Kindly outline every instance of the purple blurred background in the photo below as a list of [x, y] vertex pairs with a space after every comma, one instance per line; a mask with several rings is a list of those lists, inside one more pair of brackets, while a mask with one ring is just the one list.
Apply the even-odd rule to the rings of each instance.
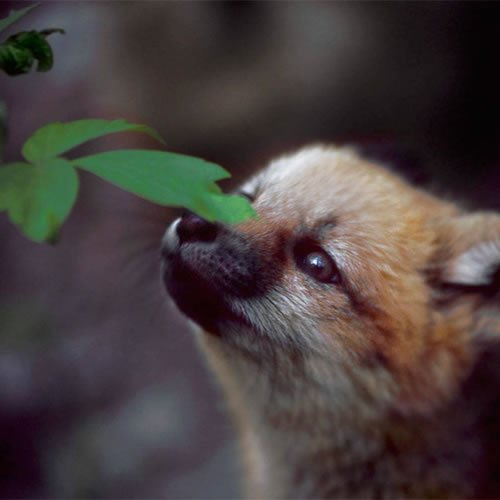
[[[0, 74], [0, 97], [8, 108], [8, 141], [4, 161], [18, 160], [24, 139], [44, 123], [92, 117], [124, 118], [154, 126], [166, 140], [169, 150], [200, 156], [223, 165], [235, 175], [227, 188], [251, 173], [272, 156], [314, 141], [356, 144], [368, 155], [392, 165], [420, 185], [428, 185], [473, 207], [500, 209], [500, 77], [495, 69], [498, 63], [500, 3], [222, 2], [143, 2], [44, 3], [7, 32], [62, 26], [68, 34], [50, 37], [56, 60], [52, 72], [12, 77]], [[204, 365], [183, 318], [166, 299], [159, 277], [159, 239], [175, 211], [156, 207], [82, 173], [80, 197], [56, 247], [32, 244], [0, 216], [0, 497], [91, 497], [238, 498], [239, 469], [233, 432], [219, 390]], [[89, 152], [114, 147], [157, 147], [152, 141], [131, 133], [97, 141], [79, 150]], [[0, 15], [27, 4], [2, 1]]]

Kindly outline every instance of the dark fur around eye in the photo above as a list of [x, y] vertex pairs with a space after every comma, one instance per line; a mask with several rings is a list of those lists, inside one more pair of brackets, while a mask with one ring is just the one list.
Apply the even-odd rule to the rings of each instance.
[[304, 240], [297, 243], [294, 248], [293, 253], [297, 267], [303, 272], [317, 281], [326, 284], [339, 284], [341, 277], [337, 266], [332, 258], [320, 245], [313, 241], [308, 240]]

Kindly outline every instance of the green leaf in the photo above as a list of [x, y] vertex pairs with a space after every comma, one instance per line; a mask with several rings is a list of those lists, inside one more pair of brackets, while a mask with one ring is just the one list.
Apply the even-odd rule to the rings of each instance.
[[7, 43], [0, 45], [0, 69], [2, 69], [9, 75], [17, 75], [24, 74], [29, 72], [34, 62], [34, 57], [31, 51], [12, 44]]
[[73, 160], [73, 164], [86, 170], [122, 188], [157, 204], [184, 207], [211, 221], [217, 220], [230, 223], [239, 222], [253, 216], [254, 212], [247, 200], [238, 196], [229, 196], [222, 194], [215, 182], [230, 176], [228, 172], [217, 165], [192, 157], [167, 152], [146, 150], [121, 150], [101, 153]]
[[51, 69], [53, 65], [53, 53], [51, 48], [45, 38], [53, 33], [64, 33], [63, 29], [48, 29], [41, 31], [29, 31], [18, 33], [8, 38], [6, 42], [0, 45], [0, 68], [10, 75], [17, 75], [24, 74], [29, 72], [35, 60], [38, 62], [36, 70], [39, 72], [45, 72]]
[[212, 194], [207, 194], [207, 198], [209, 201], [210, 210], [214, 215], [214, 219], [231, 224], [239, 223], [256, 216], [256, 213], [251, 205], [246, 198], [238, 195]]
[[36, 32], [32, 32], [23, 42], [23, 46], [31, 50], [32, 54], [38, 62], [36, 70], [38, 72], [47, 72], [53, 67], [53, 52], [51, 47], [47, 41], [46, 41], [44, 36]]
[[25, 172], [31, 167], [28, 163], [18, 162], [5, 165], [0, 167], [0, 211], [8, 210], [10, 206], [15, 204], [15, 197], [24, 184]]
[[0, 20], [0, 32], [4, 30], [8, 27], [16, 22], [25, 15], [33, 9], [39, 5], [37, 4], [33, 4], [23, 9], [17, 10], [11, 10], [7, 17]]
[[116, 120], [87, 119], [64, 123], [57, 122], [49, 124], [37, 130], [31, 137], [27, 139], [22, 149], [22, 153], [25, 159], [32, 162], [36, 162], [48, 158], [54, 157], [90, 140], [112, 133], [121, 132], [132, 131], [145, 133], [163, 143], [163, 141], [156, 131], [151, 128], [144, 125], [134, 124], [128, 122], [124, 120]]
[[2, 101], [0, 101], [0, 163], [2, 162], [5, 145], [6, 138], [7, 134], [7, 109], [6, 104]]
[[52, 243], [56, 241], [60, 227], [69, 214], [76, 199], [78, 188], [78, 175], [70, 162], [62, 158], [54, 158], [36, 165], [21, 162], [8, 164], [0, 168], [0, 210], [7, 210], [11, 221], [21, 229], [26, 236], [37, 242], [47, 241]]

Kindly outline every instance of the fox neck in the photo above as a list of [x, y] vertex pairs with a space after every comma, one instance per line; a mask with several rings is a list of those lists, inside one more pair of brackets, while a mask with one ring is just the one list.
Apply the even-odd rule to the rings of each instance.
[[[458, 402], [430, 417], [410, 417], [391, 413], [389, 402], [393, 397], [395, 389], [383, 372], [375, 373], [372, 367], [364, 373], [358, 367], [353, 372], [344, 366], [334, 374], [330, 365], [316, 357], [293, 364], [276, 356], [274, 370], [256, 364], [255, 360], [244, 358], [218, 338], [202, 334], [200, 343], [225, 392], [242, 440], [244, 460], [247, 471], [247, 489], [249, 497], [345, 497], [359, 496], [372, 497], [382, 490], [394, 496], [466, 496], [470, 494], [466, 482], [472, 475], [471, 464], [478, 465], [477, 443], [471, 435], [470, 422], [475, 419]], [[450, 471], [439, 471], [439, 455], [451, 452], [457, 453], [457, 469], [463, 468], [463, 475], [452, 485], [445, 485]], [[442, 480], [426, 485], [424, 479], [416, 486], [415, 470], [419, 470], [424, 478], [427, 468], [434, 479], [442, 474]], [[467, 449], [460, 449], [461, 436], [468, 432]]]

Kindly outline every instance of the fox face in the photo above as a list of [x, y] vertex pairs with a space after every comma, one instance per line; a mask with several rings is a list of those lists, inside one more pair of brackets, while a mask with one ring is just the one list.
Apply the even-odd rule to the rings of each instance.
[[[461, 402], [462, 387], [473, 370], [483, 345], [500, 338], [498, 314], [498, 266], [500, 262], [500, 216], [490, 213], [467, 214], [455, 205], [417, 189], [383, 168], [363, 160], [350, 150], [317, 146], [277, 159], [241, 187], [239, 192], [250, 199], [259, 217], [231, 227], [207, 222], [191, 213], [173, 222], [163, 240], [163, 275], [167, 289], [180, 310], [202, 328], [201, 343], [227, 391], [240, 420], [253, 423], [258, 435], [265, 426], [263, 449], [288, 427], [294, 437], [269, 447], [268, 456], [276, 456], [276, 449], [286, 450], [275, 461], [281, 463], [296, 452], [298, 435], [323, 429], [326, 443], [333, 435], [354, 425], [356, 437], [362, 428], [377, 428], [382, 446], [412, 432], [395, 431], [393, 416], [427, 418], [440, 417], [428, 426], [432, 439], [419, 441], [440, 451], [444, 438], [456, 444], [457, 437], [448, 435], [473, 420], [467, 409], [479, 406]], [[331, 485], [324, 489], [301, 490], [297, 483], [288, 493], [351, 495], [352, 491]], [[458, 478], [472, 474], [462, 463], [475, 464], [477, 453], [464, 448]], [[462, 424], [447, 425], [446, 411], [461, 415]], [[463, 484], [450, 490], [455, 494], [468, 494], [469, 490]], [[284, 490], [265, 489], [260, 493], [280, 496]], [[422, 497], [436, 490], [422, 488], [413, 492]], [[444, 469], [442, 482], [448, 484], [449, 469]], [[407, 490], [391, 490], [394, 495], [405, 496]], [[303, 447], [310, 450], [310, 439]]]
[[[193, 215], [174, 221], [164, 240], [165, 283], [178, 307], [208, 332], [218, 336], [229, 345], [264, 358], [267, 351], [278, 350], [326, 355], [329, 362], [365, 366], [380, 365], [410, 383], [422, 369], [422, 363], [441, 362], [450, 371], [463, 369], [469, 358], [466, 320], [457, 312], [440, 310], [437, 304], [442, 296], [439, 286], [445, 283], [488, 284], [495, 271], [500, 251], [500, 227], [497, 216], [485, 215], [475, 221], [484, 225], [480, 229], [471, 221], [462, 222], [459, 208], [411, 187], [399, 178], [380, 167], [364, 161], [349, 150], [315, 147], [277, 160], [241, 187], [240, 192], [252, 200], [258, 218], [233, 227], [211, 224]], [[439, 350], [444, 345], [453, 351], [453, 358], [439, 361], [432, 358], [444, 356]], [[482, 234], [460, 234], [464, 223]]]

